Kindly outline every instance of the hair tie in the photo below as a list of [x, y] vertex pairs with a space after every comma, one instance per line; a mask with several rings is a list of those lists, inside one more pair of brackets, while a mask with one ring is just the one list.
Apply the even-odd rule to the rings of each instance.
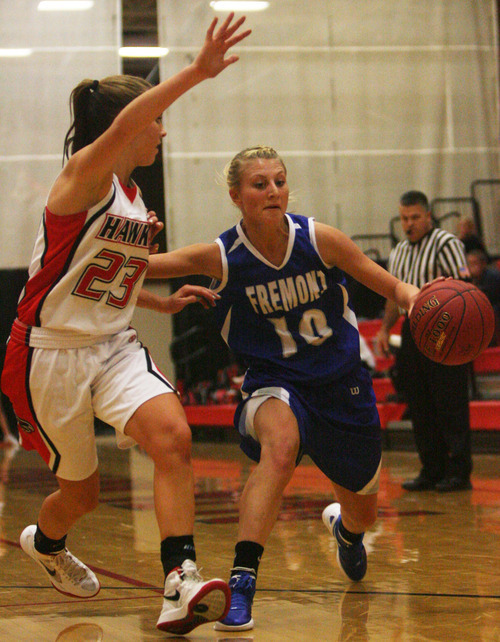
[[99, 86], [99, 80], [93, 80], [92, 85], [91, 83], [90, 89], [92, 92], [96, 92]]

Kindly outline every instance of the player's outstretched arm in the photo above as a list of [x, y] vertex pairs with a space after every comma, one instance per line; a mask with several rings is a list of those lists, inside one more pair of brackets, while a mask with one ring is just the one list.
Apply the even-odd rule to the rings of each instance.
[[107, 130], [91, 144], [85, 147], [71, 157], [60, 175], [65, 182], [64, 190], [75, 190], [95, 194], [95, 203], [106, 195], [111, 183], [112, 172], [123, 151], [144, 129], [161, 116], [166, 109], [182, 95], [195, 86], [205, 80], [216, 76], [239, 59], [237, 55], [226, 56], [229, 49], [247, 37], [252, 32], [249, 30], [238, 32], [246, 17], [240, 18], [233, 23], [234, 16], [232, 12], [217, 30], [217, 19], [213, 20], [207, 31], [203, 46], [193, 62], [176, 74], [140, 95], [132, 101], [121, 111]]
[[149, 264], [146, 277], [158, 279], [194, 275], [203, 275], [220, 280], [222, 279], [222, 261], [219, 246], [215, 243], [198, 243], [166, 253], [150, 255], [149, 260]]
[[237, 34], [238, 30], [245, 20], [244, 16], [232, 24], [234, 14], [231, 13], [216, 31], [217, 17], [213, 20], [207, 32], [203, 46], [193, 62], [173, 76], [139, 96], [122, 110], [113, 124], [130, 143], [147, 125], [156, 119], [176, 100], [183, 94], [196, 85], [203, 81], [216, 76], [229, 66], [238, 60], [238, 56], [232, 55], [226, 58], [227, 51], [250, 34], [250, 29]]
[[395, 302], [399, 307], [409, 311], [419, 291], [417, 287], [402, 282], [364, 254], [356, 244], [346, 235], [333, 227], [316, 222], [315, 226], [318, 248], [322, 259], [329, 265], [335, 265], [364, 285], [381, 295], [385, 298]]
[[206, 79], [215, 77], [231, 64], [237, 61], [238, 57], [233, 55], [226, 58], [227, 51], [250, 34], [250, 30], [238, 34], [237, 31], [245, 20], [245, 16], [232, 23], [235, 14], [231, 13], [216, 32], [217, 19], [213, 20], [207, 32], [203, 46], [193, 62], [178, 73], [140, 95], [122, 110], [112, 125], [102, 136], [104, 140], [98, 145], [100, 149], [99, 162], [114, 162], [120, 151], [146, 127], [157, 118], [176, 100], [187, 91]]

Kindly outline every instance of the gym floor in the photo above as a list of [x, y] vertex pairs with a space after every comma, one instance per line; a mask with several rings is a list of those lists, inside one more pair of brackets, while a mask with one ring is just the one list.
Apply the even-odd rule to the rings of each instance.
[[[99, 436], [99, 454], [102, 479], [101, 504], [94, 513], [81, 520], [68, 539], [68, 548], [96, 571], [103, 587], [97, 597], [87, 601], [68, 598], [53, 590], [37, 566], [19, 548], [19, 534], [27, 524], [34, 523], [43, 497], [55, 488], [54, 480], [36, 453], [0, 451], [2, 478], [0, 485], [0, 639], [20, 642], [139, 641], [165, 639], [273, 642], [288, 641], [382, 642], [395, 641], [498, 642], [500, 638], [500, 506], [499, 455], [474, 455], [473, 490], [448, 494], [403, 492], [400, 482], [419, 471], [415, 453], [384, 452], [378, 524], [365, 536], [369, 562], [367, 577], [361, 584], [345, 584], [336, 565], [336, 546], [321, 521], [322, 508], [332, 501], [331, 484], [308, 459], [301, 463], [287, 489], [280, 516], [268, 543], [260, 568], [254, 607], [255, 629], [234, 634], [215, 632], [210, 624], [199, 627], [185, 638], [172, 638], [154, 629], [161, 605], [162, 574], [159, 559], [159, 539], [153, 510], [151, 461], [139, 450], [119, 451], [112, 436]], [[203, 576], [228, 578], [236, 535], [238, 498], [252, 466], [234, 443], [195, 443], [193, 449], [197, 502], [195, 533], [198, 561]]]

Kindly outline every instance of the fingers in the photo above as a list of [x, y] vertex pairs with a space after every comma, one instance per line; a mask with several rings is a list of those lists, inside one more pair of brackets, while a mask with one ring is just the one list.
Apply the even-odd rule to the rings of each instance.
[[[234, 12], [230, 12], [227, 17], [221, 25], [215, 36], [217, 38], [221, 38], [226, 32], [235, 15]], [[234, 28], [234, 24], [233, 27], [231, 28]]]
[[154, 211], [147, 211], [147, 222], [149, 226], [148, 234], [149, 248], [149, 253], [154, 254], [158, 252], [159, 246], [157, 243], [153, 244], [153, 240], [157, 235], [164, 227], [164, 222], [159, 221]]
[[224, 65], [224, 69], [228, 67], [229, 65], [233, 64], [239, 60], [239, 58], [237, 55], [233, 55], [226, 59], [225, 58], [223, 65]]
[[448, 280], [453, 278], [452, 277], [448, 277], [440, 276], [426, 283], [421, 287], [421, 291], [425, 290], [436, 283], [437, 282]]
[[213, 38], [213, 34], [219, 18], [215, 17], [209, 27], [206, 34], [206, 38], [211, 40]]
[[241, 41], [252, 33], [252, 29], [249, 29], [228, 40], [226, 40], [226, 46], [228, 49], [232, 47], [236, 44]]
[[150, 227], [153, 227], [157, 225], [163, 225], [158, 219], [157, 214], [153, 211], [148, 211], [147, 214], [147, 222]]
[[178, 289], [177, 295], [188, 303], [200, 302], [206, 307], [211, 306], [213, 307], [220, 298], [220, 295], [206, 287], [187, 284]]
[[[219, 39], [224, 38], [228, 26], [232, 20], [234, 16], [234, 12], [231, 12], [221, 26], [214, 37], [215, 28], [218, 22], [218, 18], [215, 17], [209, 27], [206, 34], [206, 39], [208, 40]], [[241, 18], [238, 22], [241, 24]], [[231, 31], [230, 37], [234, 31]], [[232, 28], [234, 30], [234, 24]]]
[[374, 351], [375, 355], [381, 357], [381, 356], [388, 357], [390, 354], [390, 348], [388, 338], [388, 336], [378, 334], [375, 338], [373, 343]]
[[150, 230], [154, 229], [155, 230], [160, 231], [164, 226], [163, 222], [162, 222], [155, 218], [152, 218], [147, 221]]
[[221, 297], [217, 294], [209, 290], [204, 290], [206, 291], [201, 292], [196, 296], [196, 300], [202, 304], [206, 308], [211, 307], [215, 307], [217, 301]]
[[193, 64], [198, 68], [204, 78], [214, 78], [223, 70], [238, 60], [238, 56], [233, 55], [225, 59], [226, 52], [232, 47], [249, 36], [252, 30], [246, 30], [241, 33], [237, 33], [246, 19], [244, 15], [233, 23], [234, 14], [232, 11], [216, 31], [217, 20], [215, 17], [212, 21], [207, 31], [205, 41]]
[[[217, 33], [216, 37], [223, 36], [226, 41], [231, 38], [231, 37], [239, 28], [246, 20], [246, 16], [243, 16], [236, 21], [231, 27], [227, 28], [226, 22], [228, 25], [229, 23], [227, 19]], [[234, 18], [234, 13], [230, 15]]]
[[236, 36], [232, 37], [246, 20], [246, 16], [243, 16], [236, 21], [233, 25], [229, 26], [234, 16], [234, 12], [231, 12], [214, 36], [214, 32], [217, 21], [217, 17], [213, 20], [207, 32], [207, 39], [223, 40], [227, 49], [233, 46], [251, 34], [251, 30], [248, 30]]
[[164, 227], [164, 223], [158, 219], [157, 214], [153, 211], [148, 211], [147, 214], [147, 222], [150, 228], [154, 228], [158, 231], [159, 231]]
[[385, 357], [387, 358], [390, 354], [390, 349], [388, 345], [389, 344], [379, 344], [374, 351], [376, 356], [381, 357]]

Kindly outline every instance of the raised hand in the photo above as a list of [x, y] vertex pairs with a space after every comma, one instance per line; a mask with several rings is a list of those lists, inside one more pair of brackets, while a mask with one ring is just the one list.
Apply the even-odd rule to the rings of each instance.
[[230, 13], [219, 29], [215, 32], [218, 19], [215, 17], [207, 31], [205, 41], [193, 64], [198, 67], [200, 71], [206, 78], [215, 77], [228, 66], [236, 62], [240, 58], [236, 55], [232, 55], [226, 58], [225, 57], [226, 52], [236, 44], [240, 42], [250, 34], [252, 30], [247, 30], [240, 33], [236, 33], [246, 19], [245, 15], [231, 25], [235, 13]]

